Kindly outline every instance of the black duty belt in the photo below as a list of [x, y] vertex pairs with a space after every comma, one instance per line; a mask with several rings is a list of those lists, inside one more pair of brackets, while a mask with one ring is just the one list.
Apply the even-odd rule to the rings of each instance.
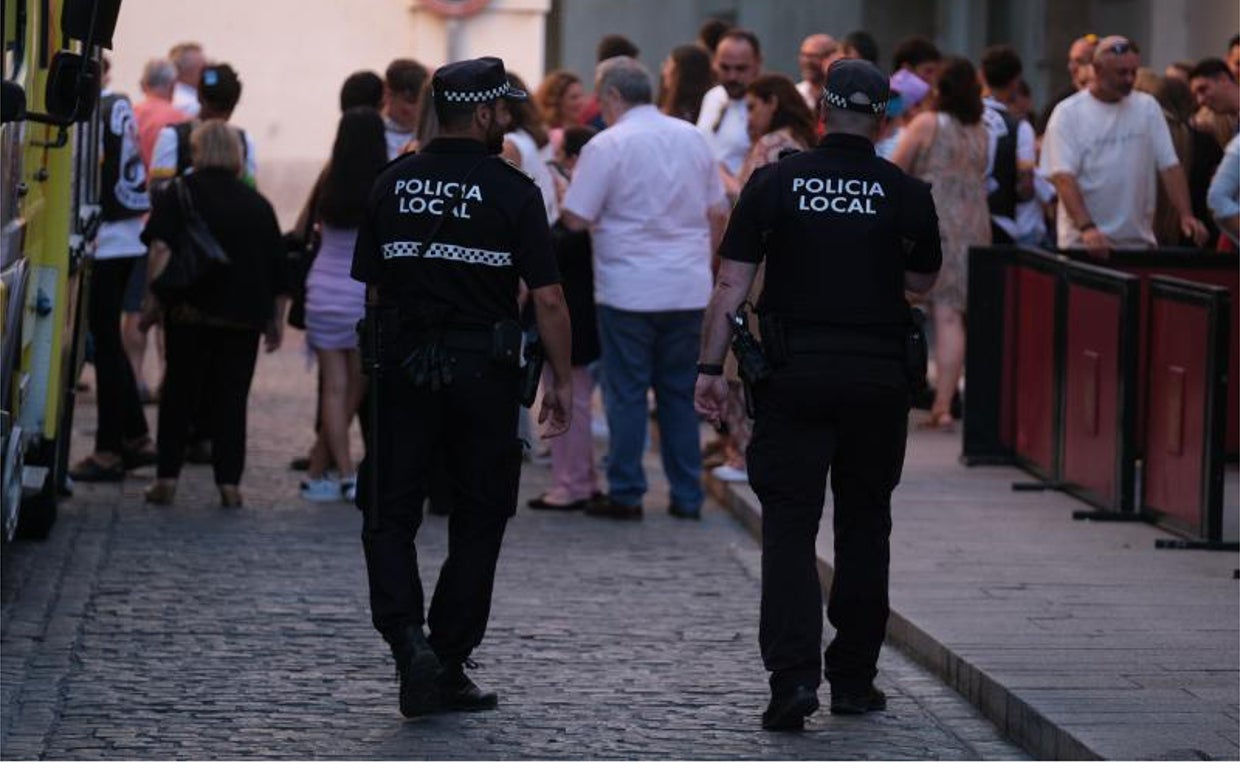
[[906, 352], [904, 340], [891, 335], [871, 330], [834, 326], [829, 328], [819, 327], [786, 328], [786, 349], [790, 355], [813, 354], [830, 354], [903, 360]]
[[475, 352], [491, 352], [493, 344], [493, 337], [489, 331], [479, 330], [445, 329], [439, 332], [430, 332], [417, 335], [415, 344], [419, 345], [438, 341], [445, 347], [453, 350]]

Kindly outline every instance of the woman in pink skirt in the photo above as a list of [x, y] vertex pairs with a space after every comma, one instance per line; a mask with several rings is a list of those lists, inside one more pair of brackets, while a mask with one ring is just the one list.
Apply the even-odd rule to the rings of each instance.
[[[318, 359], [321, 391], [320, 406], [320, 432], [310, 460], [309, 475], [302, 488], [302, 497], [311, 501], [332, 501], [354, 498], [357, 474], [350, 455], [348, 430], [365, 391], [356, 328], [364, 313], [365, 285], [349, 276], [355, 242], [368, 194], [387, 158], [383, 121], [378, 112], [368, 106], [349, 109], [341, 119], [331, 157], [317, 200], [318, 224], [321, 231], [321, 246], [306, 281], [306, 340]], [[325, 471], [333, 463], [340, 475], [336, 476]]]

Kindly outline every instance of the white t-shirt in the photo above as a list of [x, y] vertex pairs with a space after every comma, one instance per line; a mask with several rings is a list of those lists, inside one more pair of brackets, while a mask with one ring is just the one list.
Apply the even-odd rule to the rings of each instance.
[[747, 108], [744, 99], [731, 100], [721, 84], [710, 89], [703, 97], [697, 125], [705, 137], [716, 160], [724, 165], [731, 175], [737, 175], [749, 151], [751, 143], [747, 126]]
[[197, 117], [200, 111], [200, 104], [197, 91], [194, 87], [178, 81], [174, 85], [172, 101], [173, 106], [185, 114], [191, 117]]
[[524, 129], [504, 135], [518, 148], [521, 159], [521, 169], [532, 177], [539, 187], [542, 194], [549, 225], [554, 224], [560, 217], [555, 184], [545, 160], [532, 136]]
[[819, 104], [822, 94], [823, 86], [817, 86], [807, 80], [803, 80], [795, 84], [796, 89], [800, 94], [813, 114], [817, 114], [819, 109]]
[[[167, 126], [161, 129], [157, 137], [150, 168], [150, 177], [154, 182], [170, 179], [176, 175], [178, 142], [175, 126]], [[257, 167], [256, 162], [256, 151], [252, 135], [248, 131], [244, 133], [246, 145], [245, 150], [245, 177], [252, 184], [256, 178]]]
[[[982, 121], [988, 131], [988, 155], [986, 175], [986, 190], [988, 195], [997, 190], [999, 186], [993, 175], [995, 157], [999, 140], [1007, 136], [1008, 128], [1002, 114], [1008, 111], [1006, 105], [989, 98], [984, 98], [984, 109]], [[1021, 119], [1017, 126], [1016, 149], [1017, 169], [1032, 169], [1036, 163], [1036, 140], [1033, 128], [1027, 120]], [[1022, 234], [1015, 219], [1006, 216], [993, 214], [990, 219], [1015, 240]], [[1021, 201], [1017, 201], [1018, 208]]]
[[[1042, 146], [1041, 170], [1049, 178], [1060, 172], [1072, 175], [1080, 188], [1091, 219], [1115, 247], [1136, 249], [1156, 246], [1152, 225], [1155, 209], [1158, 172], [1179, 164], [1165, 119], [1156, 100], [1150, 95], [1135, 91], [1117, 103], [1102, 102], [1085, 89], [1059, 103], [1050, 117]], [[1084, 242], [1061, 201], [1058, 207], [1058, 244], [1060, 248], [1080, 248]]]
[[643, 312], [703, 309], [707, 305], [712, 287], [709, 210], [726, 207], [726, 198], [715, 160], [700, 132], [683, 121], [663, 115], [654, 106], [644, 105], [630, 109], [612, 126], [595, 136], [583, 149], [562, 207], [591, 223], [595, 265], [595, 295], [597, 303], [622, 310]]
[[404, 129], [384, 115], [385, 137], [389, 162], [399, 156], [402, 150], [409, 142], [415, 138], [415, 131]]

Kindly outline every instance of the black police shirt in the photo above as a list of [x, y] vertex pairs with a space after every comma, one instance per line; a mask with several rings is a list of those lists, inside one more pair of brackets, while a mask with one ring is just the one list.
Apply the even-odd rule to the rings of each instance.
[[798, 325], [898, 325], [906, 322], [909, 310], [904, 297], [904, 272], [933, 273], [939, 270], [942, 258], [937, 216], [929, 185], [902, 172], [898, 167], [876, 156], [871, 142], [862, 137], [830, 133], [817, 148], [792, 155], [757, 170], [743, 189], [719, 250], [722, 258], [754, 264], [766, 259], [765, 285], [757, 309]]
[[[380, 286], [383, 297], [404, 311], [431, 303], [450, 307], [445, 323], [458, 327], [490, 326], [501, 319], [517, 320], [518, 276], [533, 290], [560, 281], [540, 189], [530, 178], [500, 158], [487, 153], [483, 143], [467, 139], [439, 138], [429, 143], [420, 153], [402, 156], [388, 165], [380, 174], [372, 190], [356, 243], [351, 273], [359, 281]], [[424, 241], [433, 234], [434, 242], [428, 250]], [[443, 224], [433, 232], [442, 217]]]

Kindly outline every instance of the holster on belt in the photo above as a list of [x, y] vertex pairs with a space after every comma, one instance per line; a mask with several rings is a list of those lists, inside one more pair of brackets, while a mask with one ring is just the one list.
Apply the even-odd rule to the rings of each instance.
[[927, 387], [926, 375], [928, 364], [928, 344], [924, 331], [924, 325], [926, 320], [924, 311], [917, 307], [911, 307], [909, 323], [905, 339], [905, 368], [911, 390], [915, 392], [923, 390]]

